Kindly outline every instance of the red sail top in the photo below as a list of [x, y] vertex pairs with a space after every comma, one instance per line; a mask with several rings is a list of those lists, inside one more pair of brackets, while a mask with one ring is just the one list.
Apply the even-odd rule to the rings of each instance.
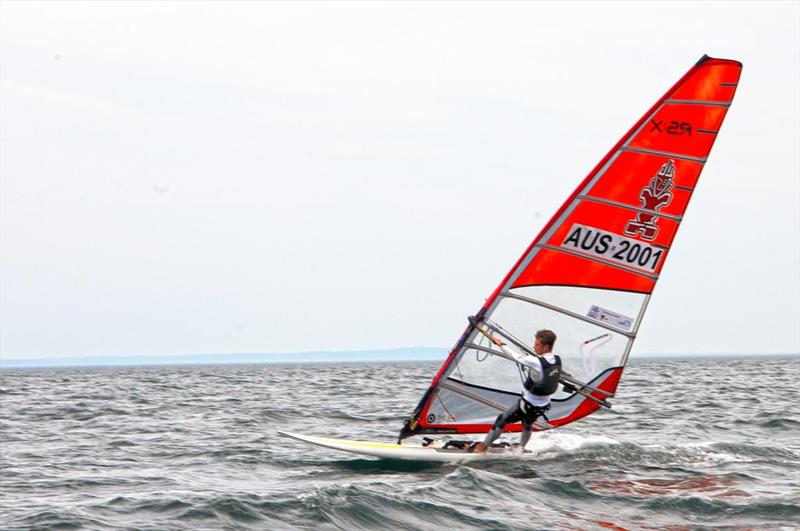
[[[733, 98], [741, 72], [741, 63], [732, 60], [714, 59], [705, 56], [690, 70], [632, 127], [581, 183], [539, 235], [486, 304], [491, 305], [497, 293], [511, 282], [513, 286], [530, 285], [579, 285], [651, 293], [695, 186]], [[575, 224], [594, 227], [620, 235], [631, 235], [663, 250], [653, 268], [646, 268], [651, 275], [644, 275], [601, 262], [588, 262], [563, 251], [562, 244]], [[673, 166], [670, 179], [661, 178], [661, 189], [651, 190], [651, 182], [669, 160]], [[521, 267], [538, 246], [544, 249], [529, 263]], [[640, 270], [637, 259], [631, 266]]]

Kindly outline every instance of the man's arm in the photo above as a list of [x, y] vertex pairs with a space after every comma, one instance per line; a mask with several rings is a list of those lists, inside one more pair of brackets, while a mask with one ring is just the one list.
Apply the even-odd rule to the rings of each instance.
[[524, 354], [520, 354], [508, 346], [504, 341], [493, 335], [478, 322], [475, 327], [494, 344], [502, 351], [496, 354], [513, 362], [534, 370], [535, 374], [541, 379], [541, 364], [531, 356]]

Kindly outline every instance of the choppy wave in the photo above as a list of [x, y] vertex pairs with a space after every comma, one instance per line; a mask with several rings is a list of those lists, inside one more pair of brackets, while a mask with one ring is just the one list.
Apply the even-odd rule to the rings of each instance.
[[678, 395], [674, 376], [681, 366], [676, 360], [634, 362], [613, 408], [561, 429], [534, 435], [534, 453], [459, 465], [370, 459], [310, 446], [278, 436], [278, 430], [391, 441], [437, 369], [434, 363], [314, 365], [8, 370], [0, 373], [0, 496], [0, 524], [3, 528], [146, 529], [412, 529], [783, 529], [800, 527], [800, 420], [797, 358], [771, 359], [763, 389], [784, 389], [780, 404], [769, 391], [754, 396], [733, 384], [751, 361], [707, 360], [693, 363], [694, 380], [681, 381]]

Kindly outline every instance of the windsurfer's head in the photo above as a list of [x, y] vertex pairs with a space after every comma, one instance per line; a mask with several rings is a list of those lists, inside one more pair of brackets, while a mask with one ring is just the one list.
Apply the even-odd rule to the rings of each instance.
[[538, 330], [535, 336], [534, 350], [538, 354], [543, 354], [551, 352], [554, 346], [556, 339], [556, 334], [550, 330]]

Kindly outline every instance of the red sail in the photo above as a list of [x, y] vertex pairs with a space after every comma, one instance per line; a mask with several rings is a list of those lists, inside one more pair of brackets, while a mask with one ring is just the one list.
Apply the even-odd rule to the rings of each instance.
[[[522, 344], [532, 345], [536, 329], [550, 328], [559, 334], [555, 352], [560, 355], [568, 372], [589, 386], [582, 393], [563, 390], [554, 395], [549, 420], [534, 427], [542, 430], [572, 422], [600, 408], [599, 402], [613, 396], [649, 300], [701, 172], [733, 98], [742, 68], [738, 61], [702, 58], [636, 123], [585, 178], [531, 244], [481, 309], [481, 317], [499, 326]], [[401, 438], [418, 433], [481, 433], [489, 430], [496, 415], [518, 399], [521, 388], [518, 366], [498, 354], [496, 348], [469, 325], [401, 433]], [[507, 431], [520, 430], [520, 425], [509, 425]]]

